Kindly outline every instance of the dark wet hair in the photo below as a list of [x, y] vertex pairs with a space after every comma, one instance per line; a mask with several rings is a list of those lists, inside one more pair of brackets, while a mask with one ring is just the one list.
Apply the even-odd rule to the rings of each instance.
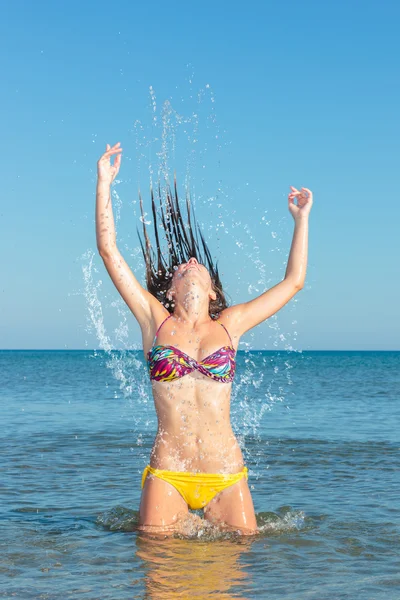
[[[158, 185], [158, 192], [160, 207], [161, 226], [164, 230], [168, 247], [168, 262], [161, 251], [159, 236], [157, 228], [157, 214], [152, 186], [151, 190], [151, 196], [154, 230], [157, 248], [157, 256], [155, 253], [150, 242], [146, 228], [141, 195], [139, 190], [139, 196], [143, 227], [143, 242], [138, 229], [137, 231], [145, 263], [147, 289], [153, 295], [165, 306], [171, 314], [174, 310], [174, 302], [167, 299], [167, 293], [172, 284], [172, 278], [175, 267], [187, 262], [191, 257], [195, 257], [199, 263], [207, 267], [210, 274], [213, 289], [217, 295], [216, 300], [210, 300], [209, 307], [209, 316], [214, 319], [218, 318], [220, 312], [228, 306], [222, 286], [217, 267], [213, 263], [211, 255], [194, 215], [191, 218], [190, 194], [186, 195], [187, 225], [184, 224], [178, 198], [176, 179], [174, 174], [174, 198], [170, 187], [167, 183], [165, 207], [165, 215], [162, 205], [160, 183]], [[203, 254], [198, 240], [197, 229], [202, 244]]]

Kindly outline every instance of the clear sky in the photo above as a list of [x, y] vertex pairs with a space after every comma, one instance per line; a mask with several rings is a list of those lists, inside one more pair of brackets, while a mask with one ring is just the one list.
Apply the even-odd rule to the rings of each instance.
[[139, 185], [149, 214], [149, 177], [156, 181], [158, 172], [176, 172], [181, 198], [190, 183], [194, 206], [232, 303], [247, 301], [283, 278], [295, 223], [287, 208], [289, 185], [310, 187], [315, 196], [310, 218], [309, 261], [305, 287], [278, 314], [242, 337], [242, 348], [315, 350], [322, 349], [400, 349], [399, 204], [397, 182], [400, 154], [399, 3], [393, 1], [299, 2], [174, 1], [64, 2], [14, 0], [3, 5], [0, 31], [2, 88], [0, 117], [3, 142], [0, 247], [1, 251], [0, 348], [100, 348], [106, 342], [113, 347], [140, 347], [140, 330], [113, 285], [97, 253], [94, 222], [96, 163], [106, 144], [120, 141], [124, 150], [118, 182], [113, 189], [118, 246], [140, 281], [145, 282], [136, 229], [140, 225], [137, 199]]

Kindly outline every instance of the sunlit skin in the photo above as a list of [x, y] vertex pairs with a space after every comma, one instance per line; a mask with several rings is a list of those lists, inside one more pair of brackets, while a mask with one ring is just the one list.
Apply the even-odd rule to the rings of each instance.
[[[195, 370], [184, 377], [170, 382], [152, 382], [153, 393], [158, 420], [158, 430], [150, 457], [150, 464], [156, 468], [174, 471], [222, 473], [236, 473], [244, 467], [242, 452], [230, 425], [230, 400], [232, 384], [222, 384], [207, 377]], [[180, 265], [174, 274], [168, 297], [175, 304], [173, 315], [162, 327], [156, 342], [161, 345], [173, 345], [199, 362], [224, 345], [230, 345], [230, 341], [224, 329], [209, 317], [209, 301], [216, 298], [209, 271], [193, 257], [188, 262]], [[205, 516], [211, 520], [213, 515], [220, 516], [220, 504], [224, 496], [226, 502], [235, 493], [241, 515], [236, 523], [254, 531], [256, 527], [255, 515], [247, 482], [242, 480], [213, 499], [205, 509]], [[155, 489], [153, 500], [160, 502], [165, 493], [175, 494], [172, 486], [153, 477], [151, 484]], [[148, 513], [145, 505], [146, 497], [143, 493], [141, 509], [144, 523]], [[183, 501], [179, 509], [186, 511], [186, 505]], [[231, 334], [235, 350], [237, 346], [235, 339]], [[173, 489], [165, 491], [166, 485]]]
[[[243, 466], [243, 458], [230, 424], [230, 398], [231, 384], [222, 384], [195, 371], [182, 378], [169, 382], [152, 382], [159, 427], [150, 462], [156, 468], [176, 471], [221, 472], [231, 473], [239, 471]], [[208, 312], [209, 300], [216, 297], [208, 270], [193, 257], [187, 263], [183, 263], [175, 272], [168, 295], [175, 303], [173, 316], [163, 325], [156, 343], [163, 345], [174, 345], [199, 362], [220, 347], [231, 344], [224, 329], [217, 323], [211, 319]]]
[[[183, 377], [170, 381], [151, 381], [158, 422], [158, 429], [150, 457], [150, 465], [158, 469], [199, 473], [236, 473], [242, 470], [244, 463], [242, 453], [230, 423], [230, 401], [232, 384], [216, 381], [195, 370]], [[208, 269], [192, 256], [187, 263], [181, 263], [174, 273], [166, 298], [173, 306], [173, 316], [163, 324], [155, 344], [174, 346], [199, 362], [223, 346], [231, 345], [225, 329], [209, 316], [209, 302], [217, 298]], [[114, 224], [110, 199], [110, 185], [120, 169], [122, 148], [117, 144], [111, 148], [109, 144], [98, 163], [98, 177], [96, 201], [96, 225], [98, 249], [114, 283], [141, 326], [144, 357], [151, 349], [156, 330], [169, 314], [168, 309], [139, 284], [116, 247]], [[303, 287], [306, 272], [308, 241], [308, 217], [313, 200], [311, 191], [306, 188], [297, 189], [292, 186], [288, 198], [288, 208], [295, 221], [295, 229], [284, 280], [251, 301], [226, 308], [219, 314], [219, 320], [229, 332], [235, 351], [242, 335], [278, 311]], [[188, 514], [188, 506], [179, 493], [171, 484], [149, 474], [146, 479], [140, 503], [140, 528], [149, 531], [171, 532], [175, 530], [180, 520]], [[243, 477], [240, 481], [220, 492], [204, 508], [204, 517], [215, 523], [223, 524], [245, 534], [255, 534], [257, 529], [253, 504], [247, 480]], [[110, 158], [116, 154], [114, 165], [110, 165]]]

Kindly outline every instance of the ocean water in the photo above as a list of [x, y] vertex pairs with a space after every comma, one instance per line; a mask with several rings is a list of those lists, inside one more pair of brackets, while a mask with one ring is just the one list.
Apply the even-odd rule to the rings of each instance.
[[148, 460], [157, 425], [142, 352], [60, 351], [5, 351], [0, 351], [1, 457], [0, 525], [0, 598], [64, 600], [75, 598], [109, 600], [183, 598], [218, 598], [400, 600], [400, 352], [238, 352], [237, 376], [232, 389], [232, 423], [244, 452], [260, 533], [255, 538], [220, 532], [203, 521], [200, 510], [192, 514], [183, 533], [173, 538], [157, 539], [136, 532], [141, 473]]

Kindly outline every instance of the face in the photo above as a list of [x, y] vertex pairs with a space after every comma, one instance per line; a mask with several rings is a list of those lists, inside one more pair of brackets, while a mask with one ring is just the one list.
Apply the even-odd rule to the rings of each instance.
[[206, 293], [210, 294], [210, 298], [215, 299], [216, 295], [212, 288], [212, 281], [207, 268], [198, 262], [196, 258], [191, 257], [187, 263], [180, 264], [178, 268], [175, 269], [170, 290], [173, 295], [182, 291], [189, 285], [196, 285], [203, 289]]
[[205, 281], [209, 281], [211, 286], [211, 278], [208, 271], [206, 267], [198, 262], [196, 258], [192, 257], [187, 263], [183, 263], [178, 266], [174, 273], [173, 277], [173, 281], [176, 283], [180, 279], [187, 276], [189, 273], [191, 276], [197, 274]]

